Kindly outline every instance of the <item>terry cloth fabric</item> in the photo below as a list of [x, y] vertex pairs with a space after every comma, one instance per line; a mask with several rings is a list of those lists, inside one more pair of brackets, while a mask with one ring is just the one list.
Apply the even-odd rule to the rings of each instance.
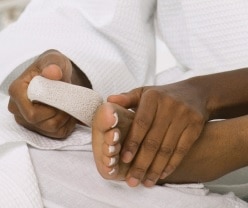
[[[73, 0], [33, 0], [18, 21], [0, 33], [0, 78], [1, 90], [5, 95], [1, 94], [0, 140], [3, 147], [7, 144], [15, 146], [30, 137], [29, 141], [36, 140], [30, 145], [40, 144], [36, 146], [45, 149], [79, 148], [83, 151], [49, 151], [32, 149], [32, 158], [39, 181], [39, 185], [46, 207], [74, 207], [75, 203], [81, 203], [82, 207], [129, 207], [137, 207], [141, 204], [145, 206], [153, 204], [158, 207], [247, 207], [247, 204], [231, 194], [221, 195], [209, 193], [203, 196], [185, 193], [185, 188], [157, 187], [151, 190], [140, 187], [136, 189], [131, 189], [122, 184], [102, 180], [96, 172], [92, 174], [95, 170], [91, 152], [90, 133], [89, 128], [77, 127], [69, 140], [60, 142], [56, 141], [51, 142], [46, 138], [29, 131], [17, 125], [11, 114], [7, 112], [7, 91], [9, 84], [18, 75], [40, 54], [48, 49], [57, 49], [66, 55], [84, 71], [92, 83], [95, 91], [105, 98], [110, 94], [127, 91], [137, 86], [154, 84], [155, 74], [155, 54], [154, 17], [157, 13], [157, 25], [161, 36], [179, 63], [183, 71], [182, 76], [175, 76], [174, 81], [191, 76], [232, 69], [247, 67], [248, 33], [248, 2], [243, 0], [212, 1], [208, 0], [201, 1], [193, 0], [184, 1], [180, 0], [169, 1], [161, 0], [87, 0], [83, 1]], [[24, 164], [20, 167], [24, 172], [17, 171], [16, 174], [27, 174], [32, 167]], [[18, 153], [18, 160], [25, 161], [28, 165], [28, 160], [20, 159], [27, 157], [27, 152]], [[0, 200], [0, 207], [7, 207], [6, 201]], [[66, 159], [67, 153], [78, 155]], [[25, 202], [27, 208], [33, 205], [30, 201]], [[5, 187], [13, 187], [6, 180]], [[17, 190], [13, 188], [14, 195], [18, 195]], [[199, 186], [196, 192], [202, 192]], [[79, 170], [86, 170], [85, 174]], [[41, 203], [35, 207], [43, 206]], [[23, 179], [17, 175], [17, 179]], [[35, 193], [39, 193], [38, 188]], [[130, 197], [130, 202], [126, 197]]]
[[18, 143], [10, 144], [10, 143], [0, 146], [0, 199], [0, 207], [7, 208], [42, 208], [43, 204], [39, 189], [37, 180], [30, 158], [29, 154], [28, 149], [25, 143], [20, 142]]
[[247, 208], [248, 204], [236, 197], [231, 193], [226, 193], [221, 195], [212, 193], [201, 184], [189, 185], [183, 187], [170, 185], [160, 186], [156, 186], [152, 188], [146, 188], [142, 186], [135, 188], [130, 188], [123, 182], [108, 181], [101, 178], [96, 170], [92, 153], [85, 151], [55, 151], [41, 150], [30, 148], [30, 153], [40, 186], [42, 196], [44, 197], [44, 205], [47, 207], [64, 207], [68, 208], [83, 207], [91, 207], [96, 208], [100, 207], [107, 208], [124, 208], [128, 207], [135, 208], [148, 208], [152, 207], [157, 208], [238, 208]]

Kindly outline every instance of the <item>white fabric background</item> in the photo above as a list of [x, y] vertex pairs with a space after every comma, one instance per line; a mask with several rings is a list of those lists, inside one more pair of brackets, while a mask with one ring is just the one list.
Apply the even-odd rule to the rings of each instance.
[[[155, 55], [154, 34], [150, 17], [156, 1], [140, 0], [119, 0], [117, 7], [115, 1], [107, 0], [104, 5], [101, 1], [83, 1], [84, 7], [80, 7], [80, 1], [61, 1], [34, 0], [19, 21], [0, 34], [0, 64], [3, 68], [0, 71], [1, 92], [6, 93], [10, 81], [21, 72], [31, 62], [26, 62], [47, 49], [55, 48], [63, 52], [82, 68], [93, 82], [94, 89], [98, 91], [104, 96], [113, 93], [121, 92], [140, 85], [154, 83]], [[202, 4], [195, 0], [182, 1], [175, 0], [173, 1], [157, 1], [158, 7], [158, 25], [161, 39], [163, 39], [178, 62], [173, 59], [168, 66], [176, 66], [168, 70], [162, 78], [157, 79], [158, 82], [169, 82], [179, 80], [194, 75], [246, 67], [248, 63], [247, 54], [248, 47], [247, 30], [247, 2], [240, 0], [234, 3], [230, 0], [224, 2], [220, 0], [216, 1], [204, 0]], [[65, 152], [30, 149], [35, 171], [42, 196], [47, 207], [76, 207], [107, 207], [151, 207], [151, 203], [155, 207], [247, 207], [247, 204], [239, 200], [232, 193], [222, 196], [208, 193], [206, 189], [199, 187], [195, 189], [156, 187], [151, 190], [142, 188], [132, 189], [121, 183], [114, 183], [102, 180], [95, 170], [89, 143], [90, 136], [84, 129], [78, 128], [73, 135], [80, 136], [85, 132], [85, 140], [82, 144], [83, 151]], [[24, 140], [28, 137], [47, 143], [41, 137], [27, 131], [16, 124], [7, 109], [7, 100], [2, 102], [1, 115], [1, 126], [5, 130], [0, 132], [1, 143]], [[163, 63], [167, 63], [166, 58], [160, 58], [161, 67], [159, 71], [163, 68]], [[31, 165], [27, 175], [35, 178]], [[15, 191], [16, 196], [21, 198], [22, 192]], [[37, 207], [41, 205], [38, 193], [37, 198]], [[23, 145], [22, 159], [26, 156]], [[7, 99], [6, 95], [1, 94], [0, 98]], [[222, 191], [226, 192], [230, 190], [228, 186]], [[118, 11], [113, 16], [113, 7]], [[33, 187], [38, 191], [36, 185], [32, 182]], [[144, 17], [148, 24], [143, 24]], [[30, 165], [29, 160], [22, 160]], [[129, 17], [123, 20], [123, 15]], [[73, 32], [75, 38], [70, 38]], [[105, 17], [99, 19], [97, 15]], [[63, 147], [69, 145], [64, 142]], [[248, 190], [245, 186], [241, 190]], [[245, 197], [243, 191], [240, 196]], [[166, 51], [165, 47], [160, 51]], [[13, 71], [17, 66], [17, 70]]]

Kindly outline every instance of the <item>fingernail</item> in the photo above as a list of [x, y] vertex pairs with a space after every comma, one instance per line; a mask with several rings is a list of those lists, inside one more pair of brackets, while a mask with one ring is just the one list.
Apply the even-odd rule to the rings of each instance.
[[170, 175], [175, 169], [175, 168], [169, 165], [165, 170], [160, 178], [160, 179], [164, 179]]
[[165, 179], [169, 174], [167, 172], [163, 172], [160, 178], [161, 179]]
[[115, 173], [115, 169], [113, 168], [112, 170], [107, 173], [110, 175], [111, 175]]
[[132, 177], [128, 179], [128, 183], [131, 187], [135, 187], [135, 186], [139, 185], [140, 181], [139, 179]]
[[122, 156], [122, 159], [124, 163], [128, 163], [131, 162], [133, 154], [132, 156], [132, 153], [129, 151], [125, 152], [124, 153]]
[[119, 133], [118, 132], [114, 132], [114, 136], [113, 140], [114, 142], [118, 142], [119, 140]]
[[116, 112], [112, 115], [115, 117], [115, 123], [110, 127], [112, 128], [116, 127], [116, 126], [118, 123], [118, 114]]
[[148, 187], [151, 187], [156, 184], [151, 180], [147, 179], [146, 179], [144, 183], [144, 185]]
[[116, 158], [115, 157], [111, 157], [110, 159], [109, 166], [111, 166], [115, 164], [116, 160]]
[[115, 146], [110, 145], [108, 149], [109, 149], [109, 153], [114, 153], [115, 151]]

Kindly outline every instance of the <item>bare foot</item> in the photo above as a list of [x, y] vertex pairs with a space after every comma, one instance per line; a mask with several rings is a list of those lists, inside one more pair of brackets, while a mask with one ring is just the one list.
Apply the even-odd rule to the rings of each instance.
[[125, 180], [125, 176], [129, 168], [129, 164], [124, 164], [119, 160], [119, 156], [123, 139], [126, 137], [134, 117], [134, 113], [115, 104], [106, 103], [99, 107], [95, 115], [92, 128], [93, 130], [92, 136], [93, 150], [95, 162], [98, 170], [102, 177], [106, 179], [117, 180]]
[[[243, 117], [216, 122], [211, 122], [207, 124], [199, 138], [176, 171], [165, 179], [157, 181], [157, 184], [172, 183], [182, 183], [205, 182], [216, 179], [234, 170], [248, 165], [248, 161], [244, 155], [246, 155], [248, 146], [246, 128], [248, 116], [243, 116]], [[123, 164], [119, 157], [121, 145], [127, 134], [134, 117], [133, 113], [115, 104], [107, 103], [101, 106], [96, 113], [93, 124], [93, 148], [94, 156], [97, 168], [102, 177], [106, 179], [117, 180], [125, 180], [131, 164]], [[240, 128], [240, 132], [236, 130]]]

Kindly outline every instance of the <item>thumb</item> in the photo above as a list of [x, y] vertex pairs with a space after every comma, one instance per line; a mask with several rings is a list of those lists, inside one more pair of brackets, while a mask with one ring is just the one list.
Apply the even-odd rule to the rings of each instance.
[[130, 91], [126, 93], [124, 93], [117, 95], [110, 95], [107, 99], [108, 102], [111, 102], [119, 105], [126, 108], [136, 108], [139, 104], [143, 89], [142, 86], [141, 88], [137, 88]]
[[71, 81], [72, 69], [72, 65], [70, 61], [65, 55], [58, 51], [54, 50], [49, 50], [40, 55], [36, 61], [36, 64], [41, 71], [41, 75], [49, 79], [55, 80], [59, 80], [64, 81], [70, 83]]
[[50, 64], [52, 65], [49, 65], [43, 68], [41, 74], [44, 77], [51, 80], [61, 80], [63, 76], [63, 74], [62, 70], [59, 66], [55, 64]]

